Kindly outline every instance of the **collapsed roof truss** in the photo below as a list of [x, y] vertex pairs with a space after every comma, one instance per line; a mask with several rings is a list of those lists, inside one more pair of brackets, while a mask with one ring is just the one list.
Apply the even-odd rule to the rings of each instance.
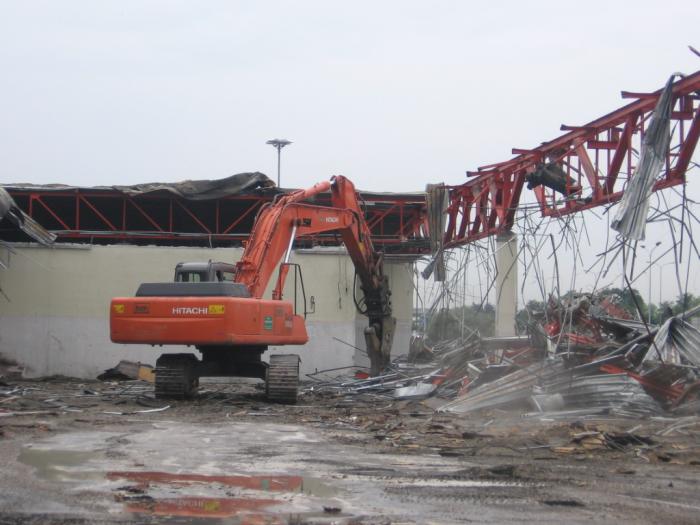
[[[508, 230], [512, 227], [527, 177], [548, 164], [555, 164], [565, 175], [563, 193], [541, 185], [532, 188], [543, 217], [557, 217], [591, 208], [616, 202], [623, 196], [625, 185], [637, 164], [641, 141], [662, 89], [652, 93], [622, 93], [623, 98], [632, 98], [637, 100], [620, 109], [582, 126], [562, 125], [561, 130], [567, 133], [534, 149], [513, 148], [512, 153], [517, 156], [507, 161], [480, 167], [477, 171], [467, 173], [470, 180], [460, 186], [450, 186], [450, 202], [447, 210], [448, 218], [444, 241], [445, 247], [457, 246]], [[700, 134], [700, 70], [674, 83], [671, 122], [672, 135], [662, 176], [655, 182], [654, 191], [683, 183]]]

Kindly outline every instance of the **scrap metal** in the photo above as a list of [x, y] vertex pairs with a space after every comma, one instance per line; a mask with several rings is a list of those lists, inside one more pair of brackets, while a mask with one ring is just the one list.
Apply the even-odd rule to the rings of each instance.
[[661, 94], [652, 115], [650, 123], [643, 137], [638, 166], [636, 168], [623, 195], [611, 227], [621, 233], [623, 237], [636, 240], [643, 240], [649, 207], [649, 198], [652, 193], [655, 181], [662, 169], [671, 138], [671, 131], [670, 126], [672, 89], [674, 76], [671, 76]]
[[[379, 377], [368, 378], [360, 369], [353, 380], [346, 376], [328, 377], [321, 372], [310, 375], [311, 382], [305, 391], [319, 393], [328, 392], [353, 397], [365, 395], [411, 400], [433, 397], [442, 401], [436, 405], [439, 411], [462, 415], [484, 410], [520, 408], [523, 416], [548, 420], [568, 419], [635, 418], [672, 415], [700, 401], [699, 365], [700, 332], [686, 321], [700, 312], [698, 307], [673, 317], [661, 327], [646, 328], [643, 323], [627, 318], [618, 319], [608, 315], [611, 295], [576, 294], [559, 302], [550, 299], [547, 315], [540, 311], [539, 330], [549, 343], [545, 345], [538, 337], [481, 338], [474, 332], [468, 338], [431, 342], [415, 336], [410, 355], [396, 358]], [[655, 344], [661, 349], [661, 360], [656, 357]]]
[[6, 218], [15, 226], [36, 241], [44, 245], [51, 245], [56, 239], [56, 235], [49, 232], [31, 217], [19, 208], [17, 204], [8, 192], [4, 188], [0, 187], [0, 220]]

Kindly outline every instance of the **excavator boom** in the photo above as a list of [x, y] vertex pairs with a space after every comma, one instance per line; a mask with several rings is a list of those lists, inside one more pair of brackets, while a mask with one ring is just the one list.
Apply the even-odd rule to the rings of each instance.
[[[259, 213], [243, 256], [237, 264], [235, 281], [247, 286], [252, 297], [258, 298], [262, 296], [279, 261], [284, 257], [272, 298], [280, 301], [288, 267], [286, 263], [295, 238], [316, 233], [336, 231], [340, 234], [358, 275], [364, 296], [364, 306], [361, 311], [369, 317], [369, 326], [365, 333], [373, 373], [377, 374], [388, 362], [395, 324], [392, 314], [388, 281], [383, 272], [383, 255], [374, 250], [370, 232], [361, 209], [355, 188], [351, 181], [342, 176], [335, 176], [329, 181], [318, 183], [306, 190], [300, 190], [284, 196], [263, 208]], [[331, 191], [331, 206], [315, 206], [302, 202], [326, 191]]]

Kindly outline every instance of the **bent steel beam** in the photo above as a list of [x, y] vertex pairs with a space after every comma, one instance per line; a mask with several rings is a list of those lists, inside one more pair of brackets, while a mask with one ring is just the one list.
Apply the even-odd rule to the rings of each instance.
[[[515, 148], [511, 151], [516, 157], [506, 161], [481, 167], [476, 171], [467, 173], [470, 180], [460, 186], [449, 186], [450, 200], [444, 243], [446, 248], [461, 245], [511, 229], [520, 200], [524, 184], [529, 181], [528, 188], [533, 190], [543, 217], [558, 217], [619, 201], [638, 163], [638, 153], [654, 108], [662, 90], [651, 93], [622, 93], [623, 98], [636, 98], [634, 102], [582, 126], [561, 126], [564, 135], [530, 150]], [[683, 183], [700, 135], [700, 70], [675, 82], [672, 88], [671, 139], [662, 173], [653, 186], [655, 191]], [[559, 180], [541, 183], [543, 170], [548, 169], [550, 178], [560, 172]]]

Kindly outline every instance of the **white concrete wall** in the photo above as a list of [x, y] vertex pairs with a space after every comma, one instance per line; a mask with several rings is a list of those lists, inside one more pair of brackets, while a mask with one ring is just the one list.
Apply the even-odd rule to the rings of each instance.
[[499, 337], [512, 336], [516, 335], [516, 327], [515, 318], [517, 311], [518, 271], [518, 257], [517, 236], [511, 232], [504, 232], [496, 236], [496, 263], [498, 273], [496, 279], [496, 302], [495, 335]]
[[[307, 317], [307, 325], [310, 341], [302, 348], [293, 346], [271, 347], [265, 357], [271, 353], [295, 353], [300, 355], [302, 360], [301, 370], [303, 374], [331, 368], [355, 365], [370, 367], [365, 348], [364, 329], [367, 325], [367, 318], [357, 313], [353, 300], [354, 266], [345, 253], [337, 249], [315, 249], [312, 254], [309, 250], [296, 251], [290, 262], [298, 263], [302, 266], [307, 297], [315, 296], [316, 313]], [[384, 264], [392, 295], [393, 314], [397, 319], [397, 330], [394, 338], [392, 357], [408, 353], [412, 323], [413, 279], [412, 269], [408, 263], [389, 263]], [[291, 299], [293, 286], [290, 270], [284, 293], [285, 298]], [[271, 286], [266, 295], [271, 295]]]
[[[142, 247], [126, 245], [98, 246], [62, 245], [49, 248], [34, 246], [16, 246], [8, 269], [0, 269], [0, 286], [7, 298], [0, 295], [0, 354], [23, 365], [28, 377], [58, 374], [90, 379], [123, 359], [154, 364], [157, 356], [166, 351], [189, 351], [183, 347], [154, 348], [143, 345], [117, 345], [109, 341], [109, 300], [116, 296], [131, 296], [141, 282], [171, 281], [176, 262], [215, 260], [230, 262], [237, 261], [243, 250], [235, 248]], [[358, 326], [364, 326], [365, 319], [356, 312], [352, 301], [353, 265], [347, 256], [336, 249], [294, 253], [292, 261], [302, 265], [307, 296], [315, 296], [316, 314], [308, 316], [307, 324], [310, 338], [308, 345], [271, 348], [274, 352], [292, 352], [302, 356], [302, 373], [357, 364], [356, 350], [334, 338], [364, 349], [364, 340]], [[407, 352], [410, 333], [412, 295], [409, 264], [389, 264], [387, 270], [393, 290], [393, 304], [399, 327], [394, 346], [394, 355]], [[293, 287], [289, 277], [284, 296], [291, 300]]]

